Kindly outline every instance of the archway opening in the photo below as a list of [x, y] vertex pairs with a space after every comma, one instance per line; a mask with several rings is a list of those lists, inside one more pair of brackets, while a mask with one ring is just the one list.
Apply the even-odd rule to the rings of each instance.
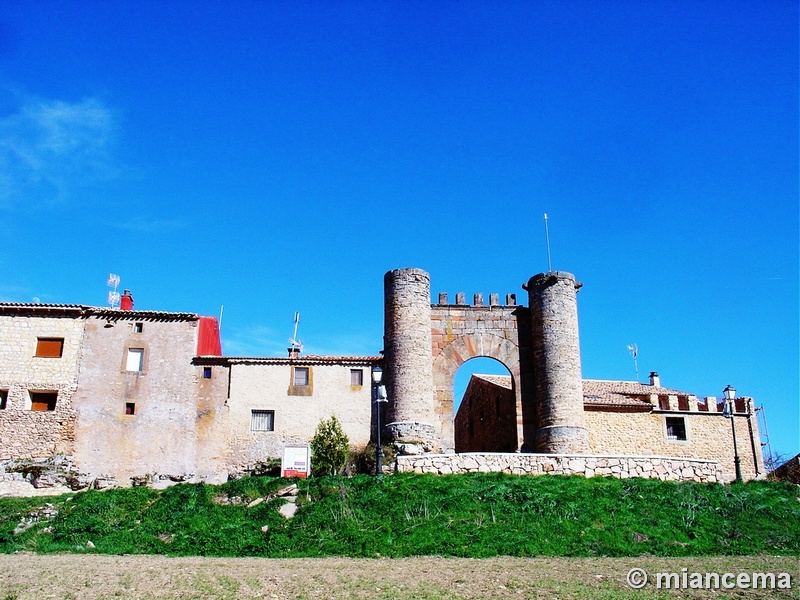
[[502, 362], [486, 357], [478, 357], [469, 360], [460, 366], [454, 377], [454, 438], [456, 452], [515, 452], [518, 448], [515, 384], [508, 368]]

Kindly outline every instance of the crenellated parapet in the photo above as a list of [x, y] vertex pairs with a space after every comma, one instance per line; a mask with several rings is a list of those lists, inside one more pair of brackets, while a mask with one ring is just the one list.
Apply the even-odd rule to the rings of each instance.
[[[466, 303], [466, 294], [462, 292], [455, 293], [455, 304], [450, 304], [448, 298], [448, 293], [441, 291], [438, 295], [438, 301], [432, 306], [454, 306], [465, 307], [470, 306], [478, 308], [483, 308], [487, 306], [484, 301], [484, 295], [481, 293], [475, 293], [473, 296], [473, 302], [471, 306]], [[500, 295], [496, 293], [489, 293], [489, 299], [488, 306], [501, 306], [500, 299]], [[516, 294], [511, 293], [505, 295], [505, 306], [516, 306]]]

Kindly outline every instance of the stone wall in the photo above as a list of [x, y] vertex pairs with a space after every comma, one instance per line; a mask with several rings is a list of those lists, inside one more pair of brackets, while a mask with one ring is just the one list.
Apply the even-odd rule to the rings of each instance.
[[[41, 384], [5, 386], [7, 394], [6, 408], [0, 411], [0, 460], [52, 457], [56, 454], [71, 454], [75, 438], [76, 411], [73, 406], [72, 398], [76, 388], [75, 384], [45, 383]], [[44, 390], [57, 392], [57, 402], [53, 411], [31, 411], [29, 390]]]
[[[76, 414], [71, 400], [76, 389], [84, 321], [76, 316], [80, 312], [64, 308], [53, 312], [53, 316], [34, 316], [25, 312], [0, 316], [0, 401], [5, 407], [0, 409], [0, 459], [25, 459], [45, 457], [72, 452]], [[63, 339], [61, 357], [36, 357], [37, 341], [39, 337]], [[53, 411], [31, 411], [31, 392], [52, 392], [58, 395]]]
[[441, 475], [477, 472], [499, 472], [518, 475], [582, 475], [586, 477], [607, 476], [625, 479], [636, 477], [675, 481], [688, 480], [700, 482], [722, 482], [722, 474], [719, 464], [714, 460], [685, 459], [656, 456], [616, 456], [501, 453], [492, 454], [480, 453], [461, 454], [413, 456], [398, 456], [395, 463], [397, 472], [433, 473]]
[[[592, 411], [586, 410], [585, 416], [589, 434], [590, 452], [598, 454], [673, 456], [718, 461], [723, 472], [723, 480], [729, 481], [735, 478], [733, 445], [730, 419], [723, 418], [722, 413], [677, 411], [630, 412]], [[755, 415], [736, 414], [737, 444], [744, 479], [752, 479], [758, 474], [763, 474], [757, 425]], [[687, 441], [667, 440], [666, 417], [685, 419]], [[755, 463], [747, 420], [751, 421], [756, 448], [756, 461]]]

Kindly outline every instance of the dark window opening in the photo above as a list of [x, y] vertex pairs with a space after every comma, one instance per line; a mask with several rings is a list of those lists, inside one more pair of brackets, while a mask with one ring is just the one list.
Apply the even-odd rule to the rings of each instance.
[[251, 431], [274, 431], [274, 411], [270, 410], [251, 410]]
[[685, 419], [682, 417], [667, 417], [666, 420], [667, 440], [676, 441], [687, 441]]
[[64, 338], [37, 338], [36, 357], [61, 358], [63, 351], [63, 346]]
[[135, 323], [134, 326], [134, 332], [137, 333], [142, 333], [143, 331], [143, 323]]
[[204, 367], [203, 370], [203, 378], [207, 379], [211, 379], [212, 375], [212, 368], [210, 367]]
[[132, 403], [125, 403], [125, 414], [128, 415], [135, 415], [135, 403], [130, 402]]
[[7, 404], [8, 390], [0, 390], [0, 410], [2, 410], [6, 409]]
[[58, 393], [56, 392], [30, 392], [31, 402], [31, 411], [43, 412], [48, 411], [54, 411], [56, 405]]

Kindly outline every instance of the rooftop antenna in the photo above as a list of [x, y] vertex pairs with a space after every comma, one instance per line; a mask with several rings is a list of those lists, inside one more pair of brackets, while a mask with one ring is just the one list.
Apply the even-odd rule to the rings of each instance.
[[110, 272], [107, 282], [107, 287], [112, 288], [108, 293], [108, 302], [111, 309], [115, 309], [119, 308], [120, 302], [120, 295], [117, 291], [117, 288], [120, 282], [120, 277], [116, 274]]
[[548, 218], [547, 213], [544, 213], [544, 221], [546, 236], [547, 255], [548, 261], [548, 272], [552, 272], [551, 256], [549, 235]]
[[221, 305], [220, 309], [220, 313], [218, 325], [220, 330], [221, 331], [224, 308], [224, 305]]
[[297, 334], [300, 317], [299, 312], [294, 312], [294, 329], [292, 337], [288, 340], [293, 350], [297, 350], [298, 352], [302, 352], [303, 346], [302, 341], [297, 339]]
[[638, 347], [636, 343], [634, 343], [627, 346], [627, 349], [630, 353], [633, 358], [635, 368], [636, 378], [636, 382], [639, 382], [638, 357]]

